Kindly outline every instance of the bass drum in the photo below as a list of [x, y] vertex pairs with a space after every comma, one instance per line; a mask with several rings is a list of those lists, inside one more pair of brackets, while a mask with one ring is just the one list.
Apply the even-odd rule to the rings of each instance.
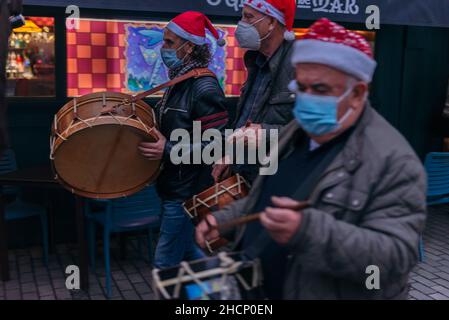
[[141, 100], [130, 103], [132, 97], [121, 93], [106, 92], [90, 94], [76, 98], [65, 105], [55, 116], [50, 139], [51, 152], [50, 157], [56, 178], [62, 185], [73, 193], [85, 197], [99, 199], [110, 199], [128, 196], [139, 191], [156, 179], [160, 170], [161, 162], [148, 160], [139, 153], [138, 146], [142, 141], [157, 142], [157, 137], [153, 132], [156, 127], [155, 115], [151, 107]]

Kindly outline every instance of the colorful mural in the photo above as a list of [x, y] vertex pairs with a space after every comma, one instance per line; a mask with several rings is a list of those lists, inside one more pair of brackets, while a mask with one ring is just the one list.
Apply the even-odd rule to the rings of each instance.
[[[167, 70], [160, 56], [160, 49], [163, 44], [163, 31], [164, 25], [141, 25], [129, 24], [125, 26], [126, 32], [127, 82], [127, 86], [130, 91], [136, 92], [149, 89], [169, 80], [167, 74]], [[226, 53], [224, 48], [217, 46], [216, 41], [209, 32], [206, 39], [213, 57], [209, 67], [216, 75], [224, 89], [225, 81], [226, 77], [225, 70]], [[219, 28], [220, 36], [225, 37], [227, 33]]]
[[[165, 23], [159, 22], [147, 22], [96, 20], [81, 19], [79, 30], [67, 30], [67, 68], [68, 96], [79, 96], [94, 92], [107, 91], [116, 91], [133, 94], [151, 88], [168, 80], [167, 71], [160, 58], [160, 50]], [[222, 47], [217, 46], [212, 36], [208, 34], [208, 41], [213, 57], [209, 68], [215, 72], [228, 97], [240, 95], [240, 89], [246, 79], [246, 73], [243, 62], [243, 51], [237, 46], [234, 35], [235, 27], [218, 25], [219, 34], [226, 39], [226, 46]]]

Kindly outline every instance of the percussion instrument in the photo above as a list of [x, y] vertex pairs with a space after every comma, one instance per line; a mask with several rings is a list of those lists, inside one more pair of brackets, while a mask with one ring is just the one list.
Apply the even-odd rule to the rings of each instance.
[[137, 192], [153, 182], [158, 176], [161, 166], [161, 160], [149, 161], [138, 151], [138, 146], [142, 141], [157, 142], [157, 137], [154, 131], [156, 127], [154, 111], [142, 99], [163, 89], [177, 84], [190, 78], [215, 77], [214, 73], [207, 69], [199, 68], [135, 96], [112, 92], [96, 93], [90, 94], [74, 99], [65, 105], [55, 116], [50, 141], [52, 167], [58, 181], [66, 188], [75, 194], [89, 198], [106, 199], [124, 197]]
[[259, 260], [250, 261], [243, 259], [241, 253], [228, 253], [222, 252], [215, 256], [191, 262], [182, 262], [179, 267], [160, 270], [155, 268], [152, 273], [153, 277], [153, 286], [157, 299], [170, 300], [178, 299], [185, 300], [238, 300], [247, 299], [261, 288], [262, 280], [262, 274]]
[[[194, 224], [198, 224], [200, 222], [208, 215], [223, 208], [234, 201], [241, 199], [247, 196], [249, 192], [249, 185], [241, 175], [236, 175], [218, 183], [192, 198], [184, 203], [183, 207], [185, 211], [193, 220]], [[212, 253], [219, 248], [224, 246], [229, 242], [221, 237], [212, 241], [206, 243], [209, 253]]]
[[156, 126], [154, 113], [151, 107], [141, 100], [134, 101], [131, 96], [121, 93], [106, 92], [90, 94], [74, 99], [68, 103], [55, 115], [50, 142], [52, 166], [58, 180], [62, 185], [75, 194], [90, 198], [107, 199], [127, 196], [139, 191], [154, 181], [159, 173], [161, 161], [150, 161], [140, 154], [137, 146], [143, 141], [154, 142], [158, 139], [153, 131]]

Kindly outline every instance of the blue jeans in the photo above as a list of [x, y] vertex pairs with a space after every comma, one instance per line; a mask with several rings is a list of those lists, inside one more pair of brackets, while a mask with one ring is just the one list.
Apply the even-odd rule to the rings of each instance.
[[197, 260], [206, 256], [197, 246], [194, 241], [194, 226], [191, 220], [184, 211], [181, 202], [164, 200], [162, 202], [162, 220], [159, 240], [156, 249], [154, 265], [157, 268], [161, 269], [173, 267], [178, 265], [183, 261]]

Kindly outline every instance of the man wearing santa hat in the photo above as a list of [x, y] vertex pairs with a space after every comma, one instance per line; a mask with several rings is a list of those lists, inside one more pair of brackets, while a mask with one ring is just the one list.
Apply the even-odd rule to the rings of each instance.
[[[321, 19], [314, 24], [304, 38], [296, 43], [292, 61], [296, 71], [296, 79], [289, 88], [297, 94], [293, 113], [295, 118], [286, 128], [279, 142], [279, 172], [274, 176], [257, 178], [249, 196], [214, 214], [209, 220], [210, 225], [221, 224], [246, 214], [261, 212], [260, 221], [246, 226], [246, 230], [237, 235], [237, 239], [248, 258], [260, 257], [263, 266], [266, 295], [270, 298], [301, 299], [407, 299], [409, 273], [418, 261], [418, 244], [426, 219], [426, 176], [420, 161], [404, 138], [371, 107], [367, 99], [369, 87], [376, 65], [369, 43], [361, 36], [325, 19]], [[203, 246], [204, 240], [215, 239], [218, 232], [203, 223], [198, 226], [196, 234], [198, 243]]]
[[[237, 107], [236, 118], [233, 124], [235, 129], [242, 129], [229, 139], [230, 142], [234, 138], [244, 138], [246, 143], [252, 145], [258, 145], [245, 137], [261, 137], [259, 129], [269, 130], [274, 129], [279, 130], [292, 120], [292, 110], [294, 103], [294, 96], [288, 89], [288, 84], [294, 77], [294, 71], [291, 67], [290, 60], [295, 36], [293, 29], [296, 6], [296, 0], [245, 0], [241, 19], [236, 30], [236, 37], [240, 47], [247, 50], [244, 59], [248, 72], [248, 78], [242, 90], [240, 100]], [[229, 166], [229, 160], [223, 160], [214, 165], [213, 177], [217, 181], [226, 178], [233, 172], [240, 173], [250, 182], [258, 175], [258, 166], [248, 164]]]
[[[211, 76], [205, 76], [186, 80], [168, 89], [156, 107], [158, 124], [160, 132], [156, 130], [159, 140], [155, 143], [141, 143], [139, 149], [144, 156], [151, 160], [163, 160], [163, 168], [157, 180], [157, 189], [162, 201], [162, 221], [159, 240], [156, 250], [154, 265], [158, 268], [165, 268], [177, 265], [184, 260], [194, 260], [203, 256], [201, 252], [194, 244], [194, 226], [183, 210], [182, 203], [212, 184], [211, 171], [211, 166], [195, 164], [173, 164], [170, 159], [170, 153], [175, 143], [168, 140], [172, 132], [177, 129], [185, 129], [192, 134], [194, 121], [201, 121], [201, 131], [212, 128], [223, 131], [228, 121], [228, 115], [225, 106], [225, 95], [216, 78]], [[162, 59], [169, 71], [169, 77], [173, 79], [182, 76], [195, 69], [207, 68], [211, 58], [211, 54], [206, 39], [206, 30], [210, 31], [220, 45], [224, 44], [217, 31], [206, 16], [202, 13], [189, 11], [179, 15], [172, 20], [167, 26], [164, 33], [164, 42], [161, 52]], [[189, 150], [193, 151], [205, 147], [206, 143], [191, 145]]]

